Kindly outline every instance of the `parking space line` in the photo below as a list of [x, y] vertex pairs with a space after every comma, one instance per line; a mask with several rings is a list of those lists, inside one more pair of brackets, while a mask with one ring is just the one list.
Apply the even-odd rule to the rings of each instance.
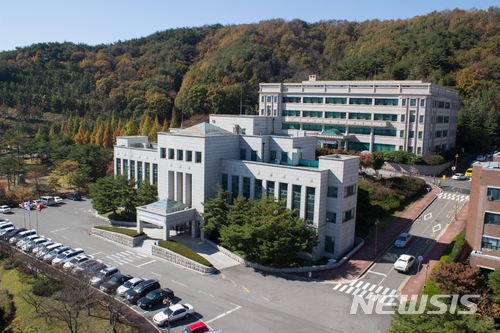
[[207, 324], [208, 324], [227, 315], [241, 308], [242, 307], [238, 306], [237, 307], [231, 310], [225, 312], [214, 318], [210, 320], [205, 322]]
[[66, 239], [70, 239], [68, 237], [62, 236], [60, 236]]
[[198, 291], [201, 293], [211, 297], [214, 298], [214, 296], [209, 294], [202, 291]]
[[157, 260], [153, 260], [139, 265], [137, 266], [139, 267], [152, 263], [156, 261]]
[[188, 286], [174, 280], [171, 281], [187, 288]]
[[383, 276], [385, 277], [387, 275], [379, 272], [372, 271], [367, 272], [370, 273]]
[[262, 296], [261, 297], [267, 301], [268, 301], [270, 300]]
[[91, 256], [94, 256], [101, 253], [102, 252], [98, 252], [91, 254]]
[[90, 248], [88, 249], [95, 250], [95, 249], [91, 247], [87, 247]]
[[243, 286], [242, 287], [248, 294], [249, 292], [249, 290]]
[[81, 243], [76, 241], [74, 242], [80, 245], [83, 243]]
[[69, 229], [69, 227], [65, 227], [67, 228], [56, 229], [58, 230], [51, 231], [51, 233], [53, 233], [64, 230]]
[[153, 274], [161, 277], [161, 275], [150, 271], [150, 273], [152, 273]]

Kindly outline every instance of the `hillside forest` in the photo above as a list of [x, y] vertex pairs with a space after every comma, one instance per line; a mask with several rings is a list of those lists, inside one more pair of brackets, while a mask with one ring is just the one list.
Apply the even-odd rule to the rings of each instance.
[[332, 20], [309, 23], [299, 20], [287, 21], [276, 19], [252, 24], [171, 29], [155, 33], [147, 37], [97, 46], [69, 43], [42, 43], [0, 53], [0, 133], [9, 140], [20, 135], [30, 138], [66, 133], [67, 144], [96, 144], [102, 147], [111, 147], [115, 136], [126, 133], [147, 134], [154, 139], [156, 131], [164, 130], [188, 119], [205, 119], [208, 114], [239, 114], [241, 101], [244, 114], [255, 114], [258, 101], [258, 84], [262, 82], [301, 82], [314, 72], [323, 80], [423, 80], [460, 90], [460, 104], [458, 144], [471, 151], [483, 150], [500, 136], [500, 7], [492, 7], [487, 10], [448, 10], [402, 20], [374, 20], [359, 22]]

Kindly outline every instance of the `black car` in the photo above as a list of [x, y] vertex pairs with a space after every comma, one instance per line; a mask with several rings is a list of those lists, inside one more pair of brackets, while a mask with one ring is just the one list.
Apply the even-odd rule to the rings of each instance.
[[136, 304], [137, 300], [149, 293], [149, 292], [159, 288], [161, 288], [161, 286], [158, 280], [153, 279], [142, 282], [133, 289], [129, 291], [125, 294], [126, 299], [132, 304]]
[[103, 283], [100, 287], [101, 291], [102, 291], [109, 294], [110, 293], [114, 292], [116, 289], [127, 281], [133, 278], [131, 276], [127, 274], [118, 274], [113, 277], [107, 282]]
[[20, 229], [16, 229], [6, 232], [6, 233], [1, 235], [1, 239], [8, 240], [12, 237], [13, 237], [17, 236], [20, 232], [25, 231], [27, 230], [24, 228], [18, 228]]
[[67, 197], [69, 199], [75, 201], [81, 200], [81, 194], [78, 192], [74, 192], [70, 193]]
[[138, 305], [143, 309], [151, 309], [153, 305], [154, 305], [161, 302], [166, 298], [170, 298], [170, 299], [174, 297], [174, 292], [170, 289], [166, 288], [164, 289], [156, 289], [150, 292], [145, 296], [140, 298], [137, 302], [137, 306]]

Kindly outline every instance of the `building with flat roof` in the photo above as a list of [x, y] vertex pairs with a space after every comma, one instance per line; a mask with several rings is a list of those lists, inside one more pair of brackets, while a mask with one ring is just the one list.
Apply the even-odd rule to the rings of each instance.
[[472, 249], [470, 257], [470, 263], [471, 267], [480, 267], [486, 269], [493, 270], [497, 267], [500, 267], [500, 154], [496, 154], [493, 158], [493, 162], [475, 163], [473, 167], [473, 171], [470, 196], [469, 210], [467, 222], [466, 240], [468, 244]]
[[[406, 150], [421, 156], [433, 151], [445, 151], [455, 146], [458, 119], [459, 91], [430, 83], [419, 81], [318, 81], [316, 75], [310, 75], [309, 80], [298, 83], [261, 83], [259, 89], [259, 117], [272, 119], [272, 121], [263, 121], [272, 133], [289, 134], [296, 130], [304, 130], [309, 135], [317, 137], [323, 145], [350, 150], [384, 151]], [[336, 134], [324, 133], [329, 130], [334, 130]]]
[[[309, 257], [318, 259], [324, 256], [339, 259], [354, 247], [359, 160], [358, 156], [336, 155], [324, 156], [315, 161], [316, 138], [300, 131], [294, 136], [278, 134], [274, 135], [241, 134], [241, 127], [235, 128], [236, 134], [210, 123], [203, 123], [186, 129], [177, 129], [167, 133], [158, 133], [158, 144], [150, 144], [147, 137], [118, 137], [114, 150], [115, 174], [124, 173], [140, 182], [146, 179], [157, 185], [160, 202], [138, 208], [138, 230], [142, 231], [142, 222], [148, 222], [164, 227], [166, 240], [169, 228], [182, 223], [189, 224], [193, 236], [197, 236], [201, 219], [199, 214], [204, 211], [203, 203], [216, 195], [215, 187], [218, 183], [234, 197], [240, 194], [247, 198], [258, 199], [264, 195], [271, 195], [280, 200], [285, 200], [288, 208], [297, 210], [298, 216], [302, 217], [309, 227], [317, 231], [320, 243]], [[251, 132], [259, 131], [259, 118], [249, 117], [255, 127]]]

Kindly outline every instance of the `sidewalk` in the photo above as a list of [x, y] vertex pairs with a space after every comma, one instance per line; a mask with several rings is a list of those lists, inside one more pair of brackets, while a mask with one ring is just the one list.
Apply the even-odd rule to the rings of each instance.
[[469, 204], [470, 200], [467, 200], [460, 210], [457, 216], [457, 220], [450, 223], [444, 233], [439, 238], [430, 252], [423, 261], [420, 267], [420, 272], [414, 275], [412, 275], [402, 291], [402, 295], [408, 295], [408, 299], [410, 299], [412, 295], [420, 295], [421, 291], [424, 286], [427, 277], [428, 278], [432, 270], [438, 263], [440, 258], [449, 244], [450, 244], [455, 236], [462, 231], [465, 225], [468, 213]]
[[[376, 260], [375, 251], [375, 240], [365, 245], [340, 267], [334, 269], [322, 271], [312, 272], [311, 278], [321, 280], [328, 280], [332, 282], [346, 282], [357, 278]], [[410, 209], [395, 221], [383, 233], [378, 235], [377, 253], [377, 257], [384, 253], [388, 246], [390, 246], [397, 236], [401, 233], [434, 201], [436, 197], [441, 191], [437, 186], [431, 186], [432, 190], [427, 194]], [[299, 276], [306, 277], [306, 274], [294, 274]]]

